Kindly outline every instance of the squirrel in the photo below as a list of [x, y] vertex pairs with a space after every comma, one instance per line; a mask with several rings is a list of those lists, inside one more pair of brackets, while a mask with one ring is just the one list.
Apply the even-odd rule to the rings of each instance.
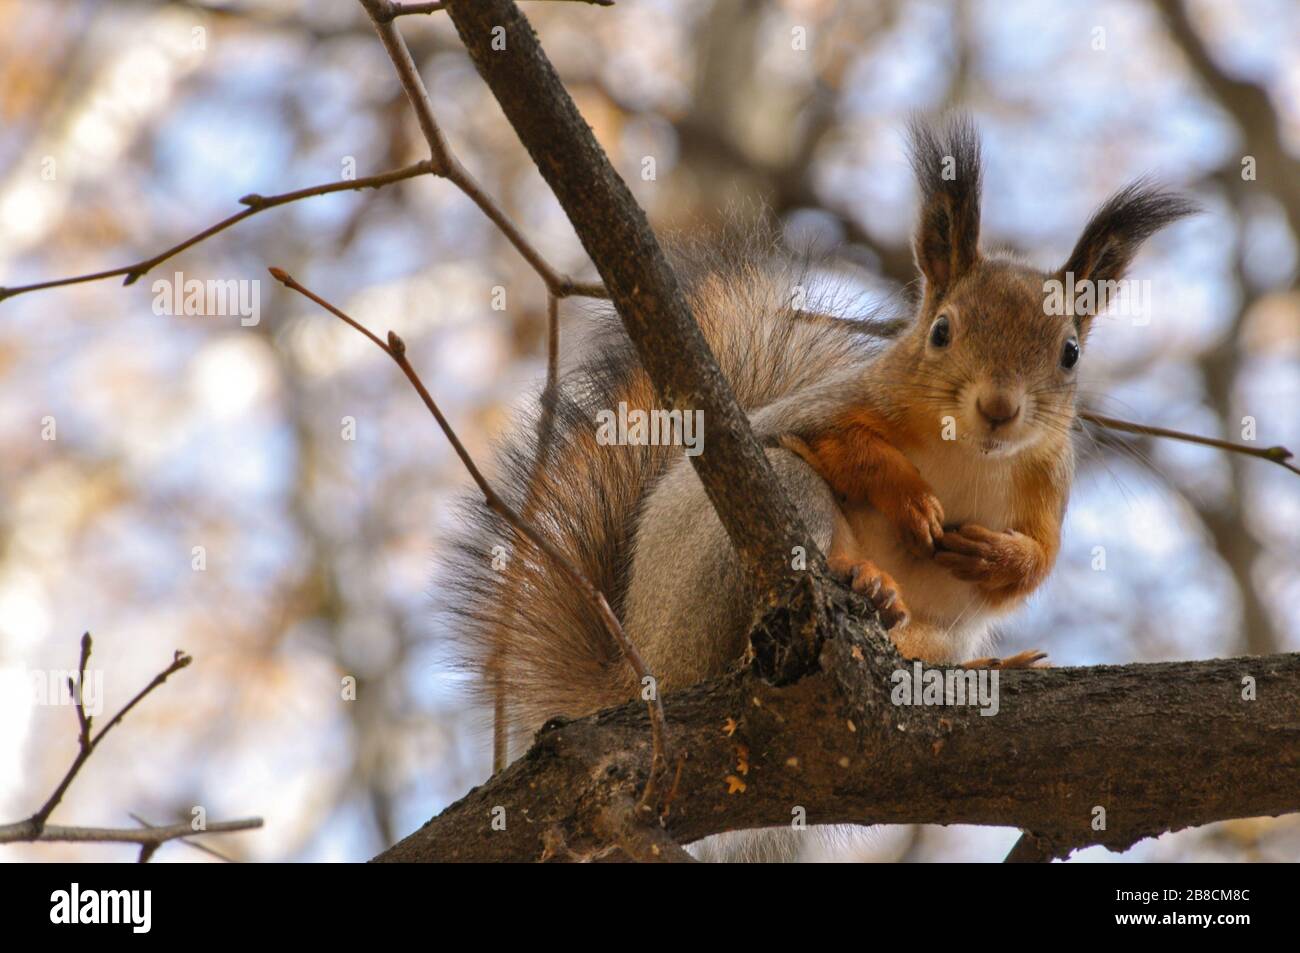
[[[794, 291], [814, 283], [806, 267], [756, 242], [719, 248], [687, 244], [673, 260], [696, 320], [785, 490], [828, 562], [871, 602], [902, 656], [934, 663], [999, 664], [973, 657], [987, 650], [990, 622], [1020, 604], [1048, 576], [1055, 560], [1073, 472], [1077, 371], [1096, 309], [1048, 308], [1046, 290], [1053, 280], [1102, 288], [1119, 279], [1146, 238], [1195, 209], [1191, 202], [1141, 179], [1114, 194], [1089, 220], [1063, 267], [1045, 273], [1008, 254], [980, 252], [981, 158], [977, 132], [960, 116], [937, 128], [915, 120], [910, 129], [910, 158], [922, 198], [912, 245], [922, 290], [897, 335], [882, 336], [836, 301], [796, 302]], [[616, 320], [607, 320], [594, 332], [586, 358], [562, 375], [553, 394], [528, 412], [498, 453], [498, 492], [558, 545], [605, 595], [663, 691], [723, 674], [744, 655], [755, 608], [736, 555], [681, 445], [604, 445], [595, 422], [616, 407], [653, 409], [656, 392]], [[640, 686], [587, 598], [485, 504], [469, 502], [444, 588], [464, 657], [486, 695], [500, 697], [516, 747], [553, 716], [576, 717], [632, 699]], [[1000, 663], [1033, 666], [1043, 653], [1026, 652]]]

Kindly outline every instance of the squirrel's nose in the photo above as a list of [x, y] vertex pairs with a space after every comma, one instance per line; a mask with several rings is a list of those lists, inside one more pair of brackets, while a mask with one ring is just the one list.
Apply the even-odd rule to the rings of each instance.
[[976, 408], [988, 423], [991, 429], [996, 429], [1012, 422], [1020, 415], [1020, 404], [1007, 394], [998, 393], [986, 399], [980, 397], [976, 402]]

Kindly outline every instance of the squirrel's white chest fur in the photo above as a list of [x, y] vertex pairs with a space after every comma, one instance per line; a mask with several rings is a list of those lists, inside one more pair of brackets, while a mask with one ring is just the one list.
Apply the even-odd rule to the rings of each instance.
[[[961, 662], [984, 652], [989, 621], [1010, 609], [989, 607], [974, 584], [962, 581], [931, 560], [915, 557], [903, 547], [895, 527], [878, 511], [859, 507], [837, 531], [831, 549], [871, 561], [893, 577], [912, 617], [905, 630], [894, 633], [901, 645], [915, 650], [906, 653]], [[943, 507], [945, 527], [973, 523], [995, 530], [1008, 529], [1012, 518], [1012, 459], [974, 458], [956, 447], [940, 446], [906, 454], [935, 493]]]

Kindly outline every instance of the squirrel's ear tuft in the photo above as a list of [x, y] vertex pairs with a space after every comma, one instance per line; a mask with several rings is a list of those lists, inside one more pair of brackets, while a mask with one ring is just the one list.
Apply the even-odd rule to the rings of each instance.
[[979, 136], [969, 117], [957, 114], [939, 130], [919, 119], [912, 119], [909, 129], [911, 163], [921, 191], [921, 212], [914, 240], [914, 252], [918, 266], [926, 278], [926, 298], [939, 299], [977, 261], [982, 177]]
[[1062, 275], [1072, 274], [1075, 283], [1119, 280], [1146, 239], [1168, 224], [1199, 211], [1197, 204], [1182, 196], [1165, 190], [1144, 179], [1139, 179], [1109, 198], [1089, 221], [1068, 260], [1061, 270]]

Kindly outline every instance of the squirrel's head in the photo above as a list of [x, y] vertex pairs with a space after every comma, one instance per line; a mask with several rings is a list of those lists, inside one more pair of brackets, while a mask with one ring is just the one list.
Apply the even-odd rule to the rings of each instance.
[[924, 284], [916, 322], [897, 344], [906, 364], [903, 387], [915, 389], [907, 405], [930, 419], [923, 425], [975, 452], [1002, 457], [1068, 432], [1075, 418], [1076, 378], [1093, 317], [1118, 290], [1127, 267], [1146, 238], [1165, 225], [1196, 210], [1191, 202], [1139, 180], [1112, 196], [1090, 219], [1064, 266], [1046, 273], [1004, 256], [983, 256], [979, 249], [981, 174], [979, 138], [969, 120], [954, 118], [941, 132], [917, 121], [911, 127], [911, 159], [923, 198], [914, 240], [914, 253]]

